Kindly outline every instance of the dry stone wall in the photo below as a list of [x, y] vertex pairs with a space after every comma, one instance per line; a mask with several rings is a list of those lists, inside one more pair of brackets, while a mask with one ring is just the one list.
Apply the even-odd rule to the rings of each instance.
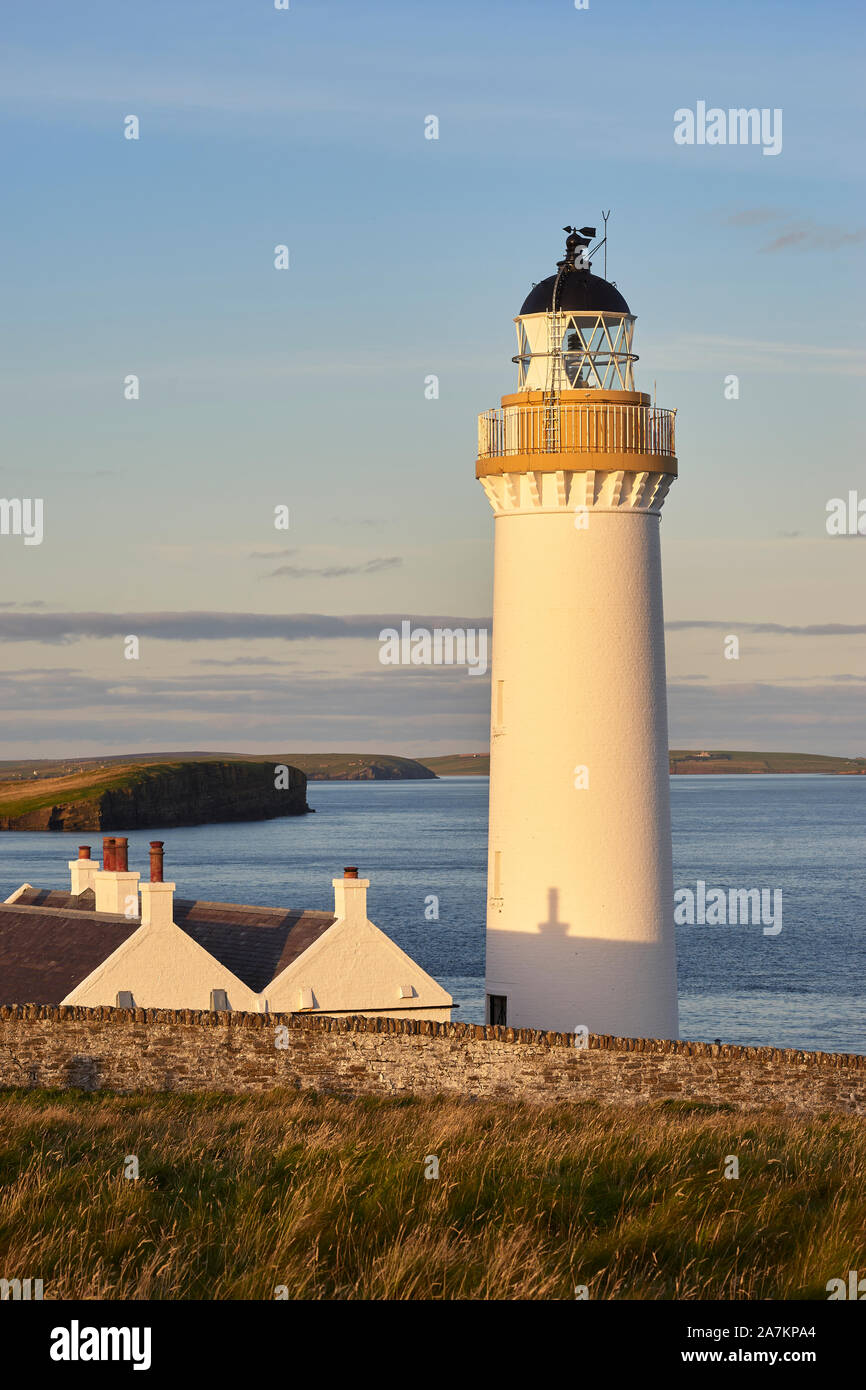
[[866, 1114], [866, 1056], [590, 1035], [586, 1047], [574, 1035], [382, 1017], [363, 1018], [19, 1005], [0, 1008], [0, 1087], [74, 1087], [118, 1092], [165, 1091], [261, 1092], [278, 1087], [303, 1088], [349, 1095], [442, 1095], [539, 1103], [590, 1100], [623, 1106], [673, 1099], [727, 1105], [742, 1112], [768, 1107], [801, 1114], [839, 1113]]

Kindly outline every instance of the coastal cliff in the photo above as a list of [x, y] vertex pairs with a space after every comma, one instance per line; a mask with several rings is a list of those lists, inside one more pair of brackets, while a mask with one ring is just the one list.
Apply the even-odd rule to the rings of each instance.
[[[76, 831], [158, 828], [265, 819], [308, 812], [305, 774], [296, 767], [282, 765], [287, 769], [278, 779], [275, 762], [211, 761], [117, 768], [107, 777], [104, 771], [56, 778], [32, 784], [18, 782], [0, 787], [0, 829]], [[276, 787], [277, 779], [287, 785]]]

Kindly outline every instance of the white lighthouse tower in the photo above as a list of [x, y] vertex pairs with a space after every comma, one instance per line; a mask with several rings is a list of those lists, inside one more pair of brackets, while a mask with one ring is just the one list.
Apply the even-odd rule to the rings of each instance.
[[659, 529], [662, 503], [677, 472], [673, 411], [656, 408], [633, 384], [633, 315], [617, 288], [591, 272], [588, 248], [595, 229], [567, 230], [566, 254], [556, 273], [534, 286], [518, 314], [518, 389], [480, 418], [477, 474], [496, 513], [486, 980], [486, 1021], [520, 1027], [669, 1039], [678, 1033], [664, 643]]

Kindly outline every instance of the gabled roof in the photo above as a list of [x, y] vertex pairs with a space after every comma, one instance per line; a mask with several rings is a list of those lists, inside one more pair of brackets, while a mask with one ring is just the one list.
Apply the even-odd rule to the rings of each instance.
[[[141, 926], [140, 919], [95, 912], [93, 890], [78, 894], [28, 887], [11, 904], [0, 903], [0, 1005], [15, 1003], [58, 1004]], [[320, 937], [336, 920], [333, 914], [317, 911], [291, 910], [175, 898], [173, 915], [176, 925], [257, 994]]]
[[335, 922], [335, 915], [320, 911], [279, 909], [195, 900], [174, 899], [174, 922], [238, 978], [258, 993], [299, 956]]
[[[140, 921], [110, 914], [99, 914], [76, 905], [77, 901], [72, 894], [47, 894], [52, 897], [73, 899], [70, 904], [42, 905], [0, 904], [0, 1004], [57, 1004], [139, 928]], [[38, 890], [28, 890], [28, 894], [39, 895]]]

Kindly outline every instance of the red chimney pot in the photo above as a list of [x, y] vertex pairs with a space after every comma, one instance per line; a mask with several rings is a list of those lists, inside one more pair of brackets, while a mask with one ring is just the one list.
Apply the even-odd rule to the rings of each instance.
[[115, 848], [114, 863], [114, 870], [124, 872], [128, 870], [128, 837], [116, 837], [114, 843]]
[[358, 879], [358, 868], [355, 866], [350, 866], [345, 868], [344, 869], [344, 877], [347, 878]]
[[150, 882], [163, 882], [164, 842], [154, 841], [150, 843]]
[[115, 841], [113, 837], [103, 837], [103, 872], [113, 871], [115, 866]]
[[78, 848], [78, 856], [79, 860], [91, 860], [91, 847], [88, 845], [80, 845]]

